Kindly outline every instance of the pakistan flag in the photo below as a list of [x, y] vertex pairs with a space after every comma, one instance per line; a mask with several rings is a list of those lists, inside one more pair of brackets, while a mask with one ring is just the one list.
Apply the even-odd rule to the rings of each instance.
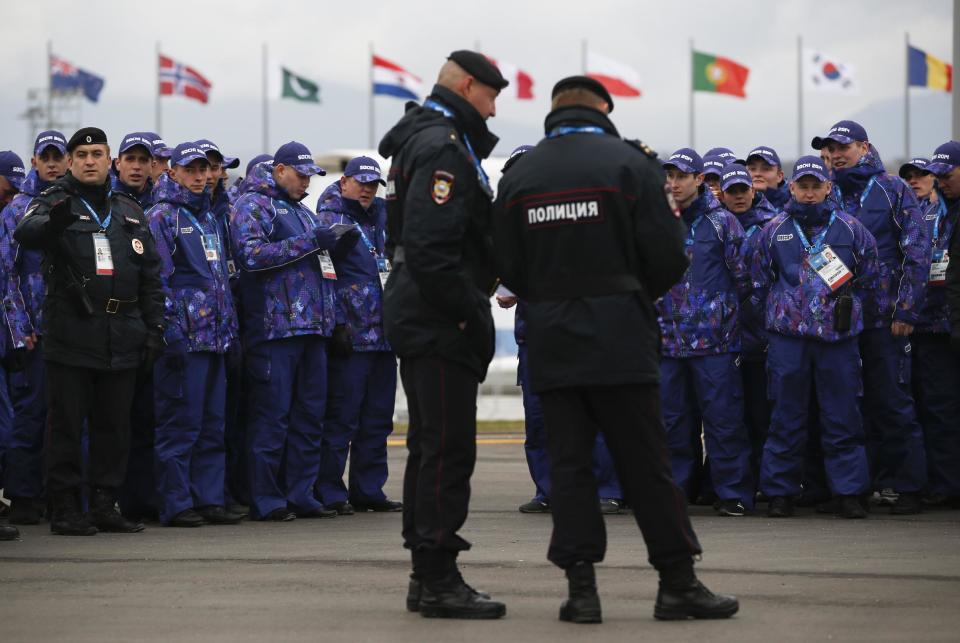
[[290, 98], [298, 101], [307, 102], [321, 103], [320, 94], [320, 88], [319, 84], [295, 74], [285, 68], [282, 68], [283, 79], [282, 84], [281, 98]]

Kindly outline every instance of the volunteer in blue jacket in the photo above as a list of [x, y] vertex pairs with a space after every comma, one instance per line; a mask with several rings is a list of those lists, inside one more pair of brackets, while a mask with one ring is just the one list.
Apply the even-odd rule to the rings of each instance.
[[233, 524], [243, 518], [224, 509], [224, 474], [225, 354], [237, 339], [237, 320], [229, 287], [224, 246], [224, 230], [210, 210], [209, 192], [205, 182], [211, 167], [205, 154], [194, 141], [177, 145], [172, 154], [170, 173], [159, 178], [155, 193], [157, 204], [148, 211], [148, 220], [161, 260], [161, 275], [165, 304], [165, 352], [155, 365], [156, 459], [157, 483], [160, 496], [160, 521], [169, 527], [196, 527], [206, 523]]
[[960, 142], [951, 141], [938, 147], [926, 169], [938, 177], [939, 192], [933, 225], [931, 260], [927, 294], [913, 340], [914, 386], [919, 418], [924, 430], [929, 474], [926, 502], [932, 505], [948, 505], [960, 509], [960, 375], [960, 268], [958, 263], [950, 261], [950, 256], [960, 256], [960, 235], [957, 231], [960, 214]]
[[[403, 504], [388, 499], [382, 489], [388, 477], [387, 438], [392, 433], [397, 377], [396, 359], [384, 334], [382, 294], [391, 267], [383, 249], [386, 238], [386, 211], [384, 199], [376, 196], [379, 185], [384, 184], [379, 164], [372, 158], [361, 156], [349, 161], [340, 180], [330, 185], [321, 195], [317, 209], [321, 226], [352, 225], [359, 229], [360, 241], [349, 252], [333, 255], [336, 272], [336, 324], [330, 347], [328, 395], [317, 490], [324, 505], [344, 515], [359, 511], [401, 511]], [[343, 480], [349, 450], [349, 484], [345, 486]]]
[[12, 235], [34, 198], [67, 171], [66, 140], [62, 132], [50, 130], [36, 136], [30, 172], [20, 186], [20, 191], [1, 212], [2, 228], [0, 235], [0, 273], [4, 276], [2, 292], [8, 351], [5, 361], [8, 372], [8, 391], [13, 413], [13, 418], [5, 456], [4, 476], [0, 485], [11, 502], [10, 523], [18, 525], [30, 525], [39, 523], [42, 508], [37, 505], [43, 494], [43, 470], [42, 461], [47, 410], [44, 363], [42, 359], [41, 308], [46, 291], [41, 268], [43, 251], [23, 249]]
[[937, 177], [928, 170], [929, 159], [921, 157], [914, 157], [908, 162], [903, 164], [900, 168], [898, 174], [913, 189], [924, 215], [924, 220], [931, 226], [936, 213], [940, 207], [939, 200], [941, 196], [937, 190]]
[[674, 475], [679, 486], [691, 494], [692, 473], [698, 464], [701, 427], [710, 465], [710, 473], [718, 499], [717, 510], [720, 515], [741, 516], [753, 508], [753, 485], [750, 469], [750, 446], [743, 420], [742, 381], [738, 366], [740, 348], [739, 301], [749, 296], [749, 276], [742, 260], [741, 249], [744, 233], [740, 223], [703, 186], [703, 161], [693, 149], [684, 148], [677, 151], [663, 164], [667, 174], [667, 185], [689, 229], [685, 246], [690, 264], [683, 277], [656, 305], [662, 337], [661, 383], [662, 407]]
[[754, 182], [754, 188], [757, 192], [762, 193], [772, 206], [778, 210], [782, 209], [791, 197], [788, 186], [784, 178], [784, 174], [779, 156], [773, 148], [765, 146], [759, 146], [750, 151], [745, 160], [745, 164]]
[[303, 203], [312, 176], [326, 173], [314, 163], [308, 147], [293, 140], [279, 147], [272, 162], [255, 165], [236, 203], [230, 229], [240, 276], [242, 339], [245, 351], [248, 450], [252, 516], [262, 520], [287, 521], [299, 517], [334, 517], [337, 513], [324, 507], [313, 495], [320, 463], [321, 441], [327, 394], [327, 344], [335, 325], [334, 282], [337, 276], [329, 250], [345, 252], [360, 239], [357, 227], [341, 233], [323, 225]]
[[111, 170], [111, 187], [114, 191], [125, 193], [136, 201], [146, 211], [153, 203], [152, 191], [154, 182], [151, 176], [150, 170], [153, 162], [152, 143], [149, 132], [135, 132], [126, 135], [122, 140]]
[[811, 391], [815, 389], [820, 408], [819, 422], [829, 487], [838, 501], [838, 511], [844, 518], [866, 518], [861, 496], [869, 489], [870, 483], [858, 397], [861, 374], [857, 336], [863, 328], [863, 302], [878, 285], [879, 270], [876, 242], [860, 221], [836, 208], [828, 196], [832, 188], [825, 165], [817, 157], [805, 156], [796, 161], [790, 189], [792, 196], [784, 211], [767, 224], [759, 234], [752, 263], [753, 301], [763, 312], [769, 343], [767, 366], [773, 410], [761, 465], [760, 490], [769, 498], [768, 517], [793, 516], [793, 498], [800, 494]]
[[899, 514], [911, 514], [921, 511], [920, 493], [926, 482], [926, 464], [921, 428], [917, 421], [910, 389], [910, 335], [919, 317], [930, 268], [930, 236], [915, 194], [900, 178], [887, 173], [864, 128], [854, 121], [839, 121], [822, 137], [815, 137], [811, 143], [815, 150], [827, 149], [836, 181], [835, 188], [841, 208], [864, 224], [876, 240], [880, 264], [879, 287], [867, 293], [864, 302], [864, 330], [859, 339], [864, 373], [863, 405], [868, 432], [878, 434], [880, 449], [872, 474], [875, 484], [887, 474], [900, 497], [890, 511]]
[[[762, 318], [755, 314], [752, 306], [743, 306], [740, 310], [741, 350], [740, 370], [743, 381], [744, 407], [744, 422], [751, 442], [751, 466], [754, 482], [758, 483], [760, 458], [769, 423], [770, 407], [767, 392], [766, 354], [767, 342]], [[735, 215], [744, 230], [744, 241], [741, 246], [741, 255], [745, 268], [750, 268], [759, 233], [765, 224], [775, 217], [779, 212], [755, 186], [751, 173], [741, 163], [732, 163], [726, 166], [721, 176], [721, 201], [728, 211]]]

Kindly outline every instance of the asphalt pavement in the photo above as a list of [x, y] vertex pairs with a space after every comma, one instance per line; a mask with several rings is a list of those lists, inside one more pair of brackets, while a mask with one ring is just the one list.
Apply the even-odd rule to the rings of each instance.
[[[552, 524], [548, 515], [520, 515], [516, 509], [532, 492], [521, 446], [514, 444], [481, 444], [473, 488], [472, 510], [463, 533], [475, 546], [460, 558], [466, 580], [507, 603], [507, 618], [497, 622], [428, 620], [404, 610], [409, 558], [400, 545], [400, 514], [382, 514], [181, 530], [150, 524], [143, 534], [72, 538], [50, 535], [47, 524], [23, 528], [21, 542], [0, 542], [0, 641], [203, 641], [207, 642], [366, 641], [444, 642], [596, 641], [960, 641], [960, 511], [933, 512], [901, 518], [876, 509], [866, 521], [852, 521], [806, 512], [794, 519], [772, 520], [761, 516], [719, 518], [706, 508], [692, 507], [693, 521], [705, 551], [697, 573], [712, 590], [739, 596], [741, 612], [729, 621], [658, 622], [651, 617], [657, 576], [647, 563], [645, 548], [630, 514], [608, 517], [609, 554], [597, 572], [605, 622], [599, 626], [559, 623], [556, 613], [566, 591], [564, 576], [544, 558]], [[387, 493], [398, 498], [405, 449], [390, 447], [391, 476]]]

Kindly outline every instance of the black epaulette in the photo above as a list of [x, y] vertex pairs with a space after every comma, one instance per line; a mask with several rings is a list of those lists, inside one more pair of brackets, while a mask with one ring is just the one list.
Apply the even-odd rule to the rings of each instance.
[[52, 195], [58, 192], [68, 193], [63, 187], [55, 184], [49, 186], [40, 192], [37, 196], [40, 197], [44, 197]]
[[138, 201], [131, 196], [123, 192], [117, 191], [112, 192], [112, 196], [118, 197], [122, 197], [122, 198], [127, 200], [134, 204], [138, 208], [142, 210], [142, 206], [140, 205]]
[[638, 139], [624, 139], [627, 143], [643, 152], [647, 156], [652, 159], [656, 159], [658, 155], [655, 151], [646, 144]]

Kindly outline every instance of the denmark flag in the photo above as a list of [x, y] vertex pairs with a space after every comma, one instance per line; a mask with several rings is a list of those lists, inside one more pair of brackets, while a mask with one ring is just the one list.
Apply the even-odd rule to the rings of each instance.
[[637, 97], [641, 96], [639, 75], [634, 69], [620, 62], [588, 50], [587, 55], [587, 66], [586, 75], [600, 82], [612, 96], [631, 97]]
[[528, 100], [534, 98], [532, 89], [534, 83], [531, 76], [511, 63], [497, 60], [487, 56], [488, 60], [498, 67], [505, 79], [509, 81], [510, 85], [505, 90], [514, 97], [521, 100]]
[[182, 95], [205, 104], [207, 103], [212, 85], [204, 76], [191, 67], [175, 61], [168, 57], [161, 54], [159, 58], [159, 95]]

